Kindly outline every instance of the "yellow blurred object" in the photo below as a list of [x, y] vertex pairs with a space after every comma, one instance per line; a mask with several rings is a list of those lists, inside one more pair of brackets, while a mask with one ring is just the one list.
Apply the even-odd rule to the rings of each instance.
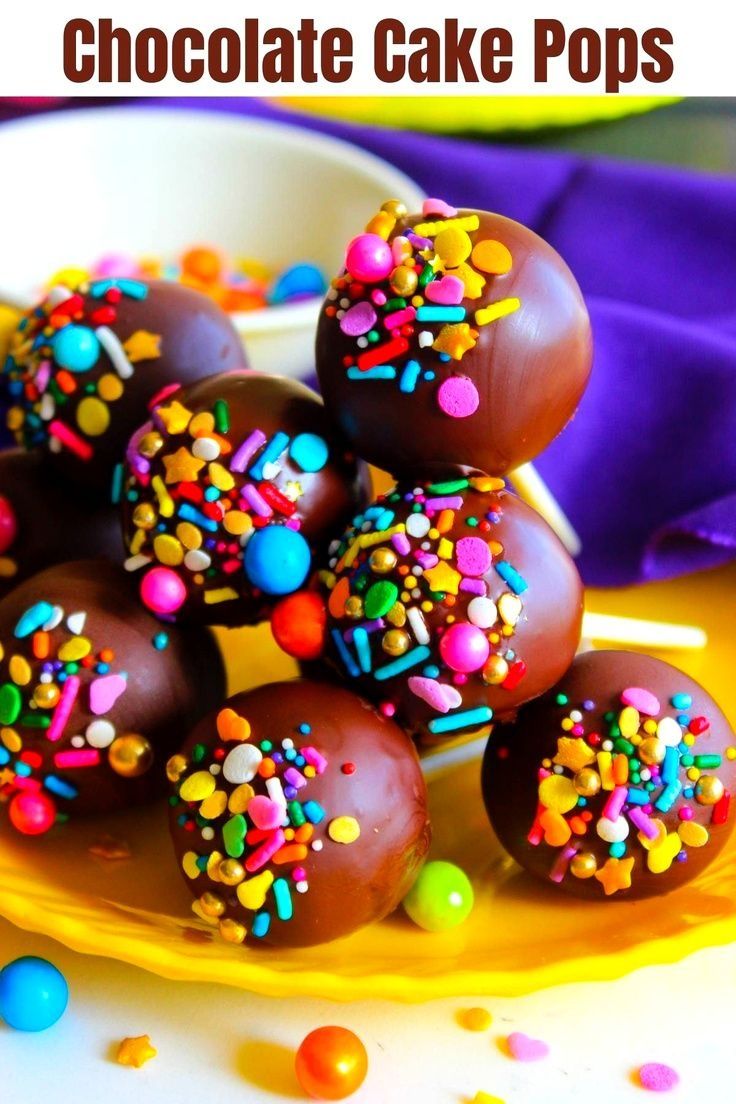
[[[520, 995], [554, 984], [611, 979], [647, 965], [676, 961], [701, 948], [736, 941], [736, 838], [696, 882], [667, 897], [633, 902], [601, 901], [598, 905], [560, 897], [523, 875], [497, 844], [488, 825], [479, 791], [477, 766], [461, 766], [430, 781], [430, 801], [434, 830], [433, 857], [457, 862], [473, 880], [477, 904], [467, 923], [447, 933], [420, 932], [402, 913], [333, 944], [300, 950], [253, 948], [228, 931], [226, 939], [191, 911], [191, 899], [172, 858], [164, 803], [105, 819], [104, 830], [128, 843], [133, 857], [103, 864], [88, 852], [100, 833], [100, 821], [75, 821], [39, 840], [4, 831], [0, 859], [0, 913], [18, 926], [54, 937], [75, 950], [123, 960], [169, 978], [223, 983], [272, 996], [315, 996], [345, 1000], [376, 998], [415, 1001], [445, 996]], [[693, 577], [639, 588], [589, 592], [588, 603], [594, 610], [640, 617], [699, 622], [708, 633], [709, 646], [704, 650], [661, 654], [700, 680], [736, 722], [736, 683], [733, 678], [732, 626], [736, 617], [736, 566]], [[295, 664], [279, 653], [265, 625], [256, 629], [222, 630], [217, 635], [228, 658], [230, 692], [296, 673]]]
[[446, 133], [459, 132], [484, 132], [529, 131], [552, 127], [569, 127], [641, 113], [678, 101], [676, 97], [608, 96], [579, 96], [567, 97], [545, 96], [443, 96], [417, 95], [410, 97], [397, 96], [361, 97], [294, 97], [280, 98], [277, 104], [310, 114], [322, 115], [372, 125]]
[[21, 312], [13, 307], [0, 303], [0, 370], [5, 362], [10, 345], [11, 338], [23, 316]]

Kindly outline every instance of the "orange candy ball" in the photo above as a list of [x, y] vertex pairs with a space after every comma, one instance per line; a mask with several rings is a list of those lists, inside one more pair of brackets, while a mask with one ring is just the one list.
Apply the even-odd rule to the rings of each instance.
[[363, 1043], [351, 1030], [337, 1026], [326, 1026], [310, 1032], [302, 1042], [296, 1054], [295, 1067], [297, 1079], [305, 1092], [315, 1100], [341, 1100], [356, 1092], [366, 1077], [368, 1066], [368, 1057]]
[[323, 654], [326, 640], [326, 608], [321, 595], [311, 591], [302, 591], [289, 595], [278, 603], [273, 612], [271, 622], [271, 628], [275, 641], [284, 652], [298, 660], [316, 660]]

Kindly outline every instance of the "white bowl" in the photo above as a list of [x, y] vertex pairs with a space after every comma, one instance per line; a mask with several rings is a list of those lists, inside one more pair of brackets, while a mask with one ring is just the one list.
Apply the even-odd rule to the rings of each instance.
[[[209, 244], [236, 255], [255, 257], [277, 270], [297, 261], [312, 261], [329, 277], [340, 269], [345, 245], [388, 197], [402, 198], [412, 210], [420, 208], [423, 194], [416, 184], [389, 164], [347, 143], [295, 127], [204, 112], [155, 108], [108, 107], [67, 111], [0, 125], [0, 163], [3, 167], [3, 228], [0, 249], [0, 301], [24, 307], [33, 303], [43, 282], [63, 266], [86, 266], [110, 251], [172, 258], [193, 243]], [[320, 300], [311, 300], [232, 315], [254, 368], [301, 377], [313, 368], [313, 342]]]

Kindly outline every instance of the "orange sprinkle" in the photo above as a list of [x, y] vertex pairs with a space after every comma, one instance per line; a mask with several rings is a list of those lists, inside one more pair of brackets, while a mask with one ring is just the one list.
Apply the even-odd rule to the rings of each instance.
[[580, 816], [576, 815], [569, 818], [569, 824], [573, 833], [577, 835], [582, 835], [586, 833], [587, 829], [587, 822]]
[[613, 776], [615, 784], [619, 786], [623, 786], [627, 783], [629, 774], [629, 765], [627, 756], [624, 754], [619, 754], [615, 756], [613, 763]]
[[306, 846], [294, 843], [287, 846], [283, 847], [273, 855], [272, 862], [277, 865], [283, 865], [289, 863], [306, 860], [308, 854], [308, 850]]
[[33, 634], [32, 643], [33, 656], [37, 659], [42, 660], [47, 658], [49, 654], [50, 644], [50, 638], [47, 632], [39, 631]]
[[56, 375], [56, 382], [60, 389], [64, 394], [71, 395], [77, 390], [77, 384], [72, 374], [66, 370], [60, 370]]
[[440, 513], [435, 526], [439, 533], [446, 533], [453, 527], [455, 514], [455, 510], [443, 509]]
[[100, 651], [100, 660], [105, 663], [110, 663], [115, 659], [115, 654], [113, 650], [109, 648], [105, 648]]
[[258, 770], [259, 775], [264, 778], [269, 778], [275, 776], [276, 766], [274, 762], [271, 758], [264, 758], [259, 765]]
[[301, 826], [295, 831], [294, 836], [296, 843], [305, 844], [309, 842], [313, 835], [314, 829], [311, 824], [308, 823]]

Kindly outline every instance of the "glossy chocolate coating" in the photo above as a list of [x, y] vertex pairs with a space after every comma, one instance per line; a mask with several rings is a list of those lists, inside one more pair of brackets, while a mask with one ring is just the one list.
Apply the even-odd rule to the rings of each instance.
[[[51, 568], [25, 581], [0, 602], [0, 641], [4, 653], [0, 665], [0, 694], [8, 695], [25, 663], [12, 657], [23, 657], [29, 666], [30, 679], [17, 685], [23, 702], [18, 717], [11, 719], [4, 699], [2, 724], [16, 733], [23, 745], [4, 760], [2, 770], [12, 772], [19, 755], [30, 754], [34, 757], [31, 777], [42, 781], [51, 775], [79, 791], [77, 796], [64, 796], [43, 784], [42, 792], [56, 802], [58, 814], [106, 813], [148, 801], [161, 792], [165, 783], [164, 764], [187, 730], [223, 696], [225, 685], [224, 670], [218, 649], [207, 631], [166, 630], [167, 643], [153, 641], [163, 630], [159, 622], [141, 608], [129, 579], [122, 569], [103, 561], [83, 560]], [[50, 741], [44, 729], [24, 723], [25, 717], [52, 717], [55, 709], [29, 706], [47, 662], [54, 663], [60, 648], [78, 635], [89, 642], [95, 663], [89, 668], [81, 658], [76, 673], [81, 682], [72, 710], [59, 738]], [[87, 727], [95, 721], [112, 724], [115, 738], [131, 733], [145, 737], [154, 754], [148, 769], [137, 777], [124, 777], [110, 766], [109, 758], [116, 744], [106, 744], [98, 731], [90, 743]], [[40, 602], [64, 610], [64, 619], [48, 633], [47, 659], [36, 657], [37, 635], [16, 636], [16, 629], [25, 612]], [[95, 713], [102, 699], [92, 699], [89, 688], [104, 676], [126, 674], [126, 686], [109, 709]], [[60, 766], [54, 759], [60, 752], [93, 751], [96, 745], [100, 763], [89, 766]], [[74, 632], [67, 626], [67, 617], [84, 612], [84, 624]], [[115, 655], [99, 673], [100, 651], [111, 649]], [[12, 779], [6, 775], [3, 789], [9, 798], [16, 792]], [[55, 670], [53, 682], [63, 689]]]
[[[324, 582], [336, 582], [328, 594], [328, 658], [366, 697], [393, 707], [400, 724], [423, 741], [455, 736], [484, 727], [493, 717], [503, 717], [553, 684], [570, 664], [579, 643], [582, 613], [582, 584], [574, 564], [554, 533], [534, 510], [503, 487], [502, 479], [476, 478], [476, 487], [497, 486], [502, 489], [478, 490], [471, 484], [456, 492], [451, 485], [402, 483], [359, 518], [332, 553]], [[489, 665], [452, 669], [443, 655], [443, 635], [451, 631], [455, 637], [461, 624], [475, 646], [487, 650]], [[370, 671], [363, 669], [354, 633], [366, 625]], [[395, 597], [398, 608], [375, 614], [381, 590]], [[471, 709], [485, 711], [459, 724], [453, 719]], [[439, 693], [447, 708], [437, 709], [426, 699]], [[389, 664], [409, 664], [400, 673], [388, 676]], [[413, 569], [414, 586], [407, 585], [406, 567]], [[369, 541], [355, 557], [355, 541]], [[382, 556], [394, 564], [387, 570]]]
[[[555, 891], [602, 901], [630, 900], [670, 892], [697, 876], [721, 850], [730, 834], [733, 818], [728, 815], [729, 796], [708, 805], [698, 799], [698, 786], [716, 787], [709, 800], [719, 795], [718, 778], [728, 796], [736, 783], [736, 755], [736, 738], [721, 710], [706, 691], [691, 678], [662, 661], [641, 654], [613, 651], [594, 651], [580, 655], [555, 688], [521, 709], [514, 723], [497, 726], [489, 742], [482, 767], [483, 792], [488, 814], [499, 840], [517, 862]], [[653, 720], [667, 719], [672, 735], [661, 742], [672, 744], [680, 727], [686, 756], [717, 756], [720, 761], [706, 759], [700, 773], [707, 782], [688, 777], [689, 759], [677, 766], [676, 744], [667, 749], [680, 790], [671, 803], [662, 797], [667, 764], [651, 767], [652, 751], [651, 735], [641, 728], [628, 744], [621, 743], [622, 693], [633, 686], [653, 694], [660, 707]], [[564, 816], [568, 823], [580, 814], [593, 814], [583, 835], [574, 831], [566, 843], [562, 815], [547, 815], [537, 772], [562, 765], [562, 777], [589, 793], [585, 805], [573, 806]], [[607, 836], [624, 836], [625, 854], [611, 856], [612, 844], [597, 833], [606, 803], [615, 798], [612, 778], [606, 780], [606, 768], [596, 756], [606, 751], [629, 760], [627, 793], [643, 801], [642, 790], [652, 783], [651, 800], [640, 805], [626, 801], [617, 817], [607, 816], [602, 829]], [[574, 731], [564, 731], [560, 724], [576, 709], [580, 718]], [[656, 845], [647, 850], [648, 838], [630, 818], [646, 825]], [[570, 847], [587, 858], [572, 858], [570, 865], [562, 853]], [[689, 706], [679, 704], [676, 695], [687, 695], [693, 700]], [[661, 773], [636, 778], [634, 769]], [[563, 803], [570, 784], [561, 781]], [[693, 738], [689, 726], [705, 729]], [[604, 785], [595, 793], [589, 792], [597, 786], [592, 774]], [[589, 872], [587, 878], [574, 875], [575, 869]], [[642, 726], [648, 716], [642, 711], [639, 717]], [[657, 847], [666, 829], [667, 839]], [[618, 826], [611, 831], [607, 821]]]
[[[376, 286], [391, 300], [396, 298], [387, 280], [367, 288], [353, 301], [348, 285], [333, 286], [320, 315], [316, 347], [316, 365], [325, 402], [362, 457], [400, 478], [428, 474], [436, 477], [474, 469], [501, 475], [538, 455], [564, 427], [576, 409], [588, 381], [592, 357], [590, 324], [581, 292], [571, 272], [557, 252], [530, 229], [503, 216], [481, 211], [461, 210], [458, 217], [478, 216], [479, 228], [468, 233], [473, 246], [486, 239], [501, 243], [511, 254], [511, 270], [499, 275], [488, 275], [478, 298], [461, 297], [467, 323], [478, 334], [476, 343], [458, 359], [441, 359], [435, 348], [418, 345], [419, 332], [430, 332], [436, 340], [443, 323], [412, 322], [407, 351], [387, 358], [396, 375], [394, 379], [370, 379], [358, 370], [356, 379], [349, 379], [345, 358], [355, 359], [366, 351], [342, 331], [337, 313], [348, 302], [365, 301]], [[474, 412], [452, 417], [440, 407], [440, 387], [451, 377], [464, 377], [478, 404]], [[520, 300], [518, 310], [483, 325], [476, 324], [475, 312], [498, 300]], [[399, 219], [388, 240], [392, 241], [417, 224], [442, 220], [412, 216]], [[412, 390], [405, 390], [404, 371], [412, 359], [423, 369]], [[374, 331], [380, 332], [379, 346], [392, 336], [383, 327], [384, 309], [377, 305]], [[419, 286], [425, 308], [432, 305]], [[404, 300], [410, 307], [414, 298], [405, 295]], [[471, 256], [466, 262], [478, 273]], [[428, 371], [435, 374], [430, 381], [423, 374]]]
[[[100, 281], [93, 282], [72, 314], [72, 322], [96, 334], [101, 327], [112, 332], [112, 340], [126, 347], [123, 358], [130, 362], [122, 377], [102, 341], [94, 364], [86, 370], [65, 371], [62, 377], [63, 386], [75, 388], [71, 394], [60, 390], [61, 399], [39, 418], [40, 400], [16, 394], [13, 389], [21, 384], [34, 388], [45, 362], [51, 364], [51, 380], [58, 388], [60, 366], [48, 343], [42, 343], [29, 354], [24, 345], [30, 331], [36, 337], [48, 323], [49, 307], [40, 318], [31, 311], [17, 335], [0, 381], [11, 408], [7, 417], [20, 446], [50, 448], [55, 464], [63, 476], [108, 494], [114, 469], [122, 460], [129, 437], [146, 417], [150, 400], [163, 389], [188, 384], [214, 373], [247, 367], [242, 345], [229, 317], [207, 296], [173, 281]], [[104, 432], [91, 435], [78, 424], [80, 403], [91, 396], [102, 400], [110, 420]], [[64, 444], [60, 449], [51, 427], [56, 418], [92, 452], [89, 458], [82, 458]], [[106, 385], [121, 391], [118, 397], [105, 401]], [[125, 293], [127, 286], [136, 289], [134, 294]], [[109, 311], [109, 318], [95, 313]], [[56, 311], [66, 310], [63, 301]], [[45, 311], [42, 303], [36, 311]]]
[[[292, 588], [276, 567], [267, 569], [275, 584], [288, 588], [273, 594], [265, 591], [250, 578], [244, 554], [248, 541], [266, 526], [295, 525], [306, 542], [304, 563], [309, 569], [309, 553], [323, 554], [327, 540], [367, 499], [367, 469], [347, 452], [345, 443], [330, 421], [320, 397], [299, 381], [247, 371], [208, 378], [176, 395], [176, 403], [187, 412], [177, 424], [168, 420], [168, 402], [133, 436], [129, 447], [123, 498], [125, 540], [129, 551], [149, 557], [151, 562], [135, 570], [141, 584], [150, 568], [160, 566], [157, 539], [163, 530], [174, 542], [174, 559], [184, 556], [174, 569], [186, 587], [186, 599], [175, 615], [178, 619], [229, 626], [255, 623], [267, 617], [275, 600], [304, 582], [301, 574]], [[212, 491], [212, 463], [196, 463], [193, 472], [173, 470], [170, 457], [184, 455], [190, 464], [197, 439], [209, 435], [199, 429], [203, 417], [222, 450], [216, 461], [222, 492], [216, 502], [207, 504], [203, 495]], [[211, 564], [202, 570], [199, 559], [186, 556], [193, 528], [181, 530], [183, 504], [200, 512], [209, 507], [209, 530], [197, 519], [194, 524], [202, 540], [196, 549], [206, 554]], [[159, 476], [176, 504], [171, 516], [163, 516], [154, 482]], [[141, 530], [135, 521], [148, 503], [156, 518], [156, 528]], [[253, 468], [269, 455], [269, 447], [280, 433], [283, 444], [274, 452], [272, 473], [265, 464], [262, 473]], [[227, 407], [228, 429], [217, 432], [213, 425], [216, 403]], [[256, 434], [260, 435], [245, 464], [235, 464], [239, 448]], [[154, 455], [145, 457], [152, 430], [162, 441]], [[320, 443], [304, 455], [297, 447], [306, 440]], [[231, 527], [236, 514], [242, 526], [237, 531]], [[210, 601], [222, 592], [230, 595], [224, 600]], [[183, 474], [190, 478], [182, 484], [176, 477]], [[227, 515], [221, 508], [221, 502], [229, 503]]]
[[[120, 530], [119, 511], [114, 507], [89, 498], [80, 488], [73, 488], [56, 474], [41, 453], [13, 449], [0, 453], [0, 598], [25, 579], [39, 571], [81, 555], [120, 562], [124, 554]], [[13, 530], [16, 536], [7, 544], [7, 538]]]
[[[275, 834], [264, 830], [241, 852], [231, 843], [230, 852], [245, 869], [245, 884], [257, 877], [286, 881], [294, 914], [290, 920], [278, 919], [275, 890], [267, 887], [257, 911], [241, 904], [243, 872], [236, 884], [225, 885], [217, 874], [219, 863], [210, 863], [216, 874], [214, 881], [206, 870], [193, 878], [185, 873], [187, 885], [215, 926], [218, 920], [243, 925], [236, 942], [245, 938], [248, 945], [303, 946], [327, 942], [346, 935], [392, 912], [409, 890], [425, 858], [430, 838], [425, 784], [413, 746], [397, 725], [346, 689], [317, 682], [298, 680], [267, 685], [232, 698], [224, 705], [250, 724], [248, 743], [257, 747], [267, 740], [280, 755], [283, 739], [292, 740], [295, 750], [314, 748], [327, 765], [293, 792], [289, 790], [288, 761], [275, 768], [289, 802], [296, 801], [303, 812], [288, 813], [291, 824], [314, 821], [312, 835], [301, 857], [288, 862], [269, 861], [248, 870], [258, 849]], [[236, 736], [225, 742], [217, 735], [223, 724], [215, 713], [197, 725], [180, 754], [169, 766], [170, 777], [177, 776], [176, 795], [194, 771], [206, 772], [212, 763], [224, 763], [216, 784], [230, 799], [238, 783], [228, 780], [228, 756], [239, 747]], [[236, 816], [230, 809], [208, 821], [199, 814], [200, 801], [180, 802], [170, 808], [172, 835], [178, 863], [189, 853], [188, 863], [205, 860], [215, 851], [228, 860], [222, 829]], [[348, 842], [335, 842], [342, 818], [352, 818], [359, 826], [359, 835]], [[262, 802], [268, 792], [262, 769], [249, 783]], [[257, 913], [270, 915], [268, 933], [258, 936]], [[293, 872], [301, 867], [307, 891], [297, 891]], [[245, 810], [245, 828], [252, 833], [255, 813]], [[309, 764], [297, 759], [297, 772], [309, 771]], [[213, 839], [202, 838], [208, 827], [215, 828]], [[195, 817], [195, 830], [186, 829]]]

